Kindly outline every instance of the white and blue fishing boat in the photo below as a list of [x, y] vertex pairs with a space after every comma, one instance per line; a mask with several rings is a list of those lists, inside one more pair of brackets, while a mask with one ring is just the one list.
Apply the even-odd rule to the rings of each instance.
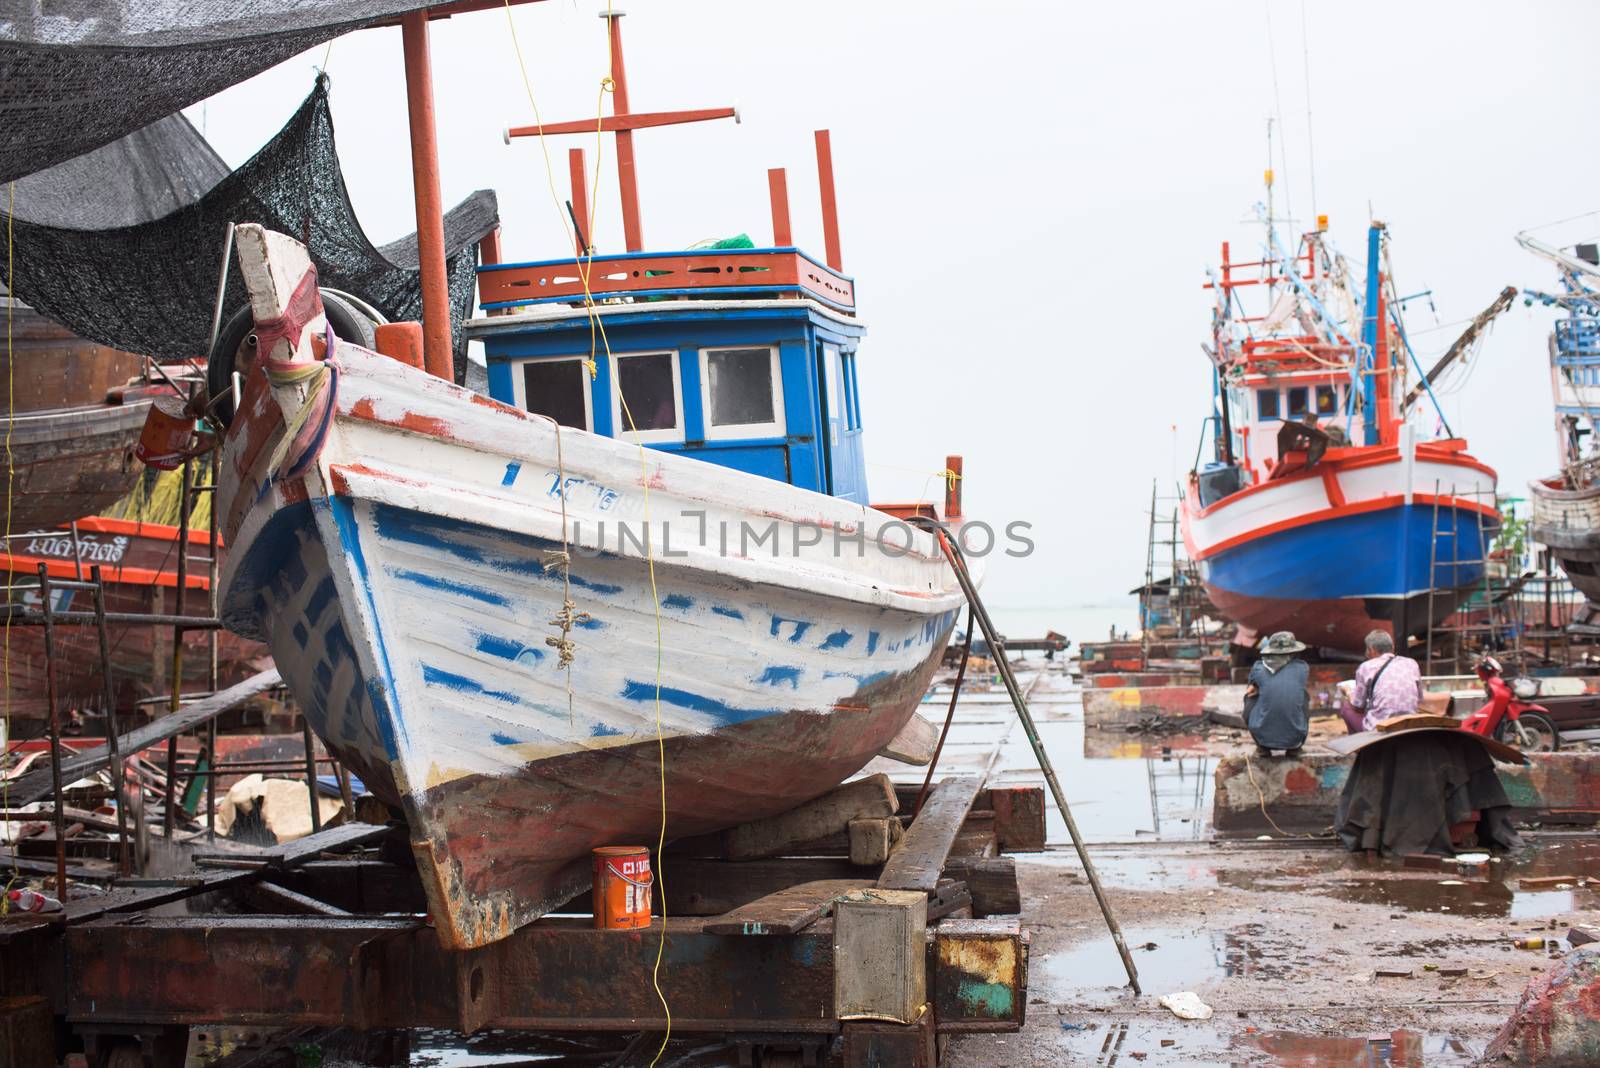
[[775, 246], [590, 257], [524, 263], [480, 267], [480, 298], [488, 314], [467, 329], [486, 346], [491, 397], [480, 395], [393, 357], [332, 337], [304, 251], [292, 239], [246, 225], [237, 239], [259, 341], [224, 447], [219, 507], [230, 553], [222, 582], [225, 624], [269, 643], [283, 676], [324, 742], [381, 797], [404, 811], [440, 938], [456, 948], [489, 943], [583, 891], [595, 846], [692, 835], [780, 812], [829, 789], [862, 767], [909, 722], [946, 645], [963, 595], [933, 536], [868, 505], [855, 365], [864, 332], [827, 209], [832, 266], [792, 247], [774, 187]]

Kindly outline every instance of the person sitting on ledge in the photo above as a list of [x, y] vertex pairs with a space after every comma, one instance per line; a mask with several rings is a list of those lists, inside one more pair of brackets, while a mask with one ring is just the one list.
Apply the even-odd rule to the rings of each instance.
[[[1246, 723], [1262, 757], [1269, 756], [1273, 750], [1285, 750], [1291, 756], [1297, 756], [1307, 737], [1309, 727], [1308, 664], [1294, 655], [1307, 649], [1290, 631], [1281, 631], [1273, 634], [1262, 643], [1260, 659], [1251, 667], [1246, 692], [1247, 706]], [[1254, 698], [1254, 705], [1248, 705], [1249, 698]]]
[[1365, 639], [1367, 659], [1358, 667], [1353, 686], [1344, 687], [1349, 696], [1341, 702], [1340, 713], [1350, 734], [1374, 730], [1378, 723], [1394, 717], [1413, 714], [1418, 710], [1422, 695], [1421, 669], [1414, 659], [1396, 654], [1393, 637], [1385, 631], [1373, 630]]

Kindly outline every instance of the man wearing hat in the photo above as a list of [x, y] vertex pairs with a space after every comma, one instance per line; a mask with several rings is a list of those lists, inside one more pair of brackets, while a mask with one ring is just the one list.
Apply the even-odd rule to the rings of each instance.
[[1309, 666], [1295, 655], [1308, 648], [1289, 631], [1279, 631], [1262, 642], [1260, 659], [1252, 666], [1246, 691], [1247, 705], [1246, 723], [1261, 756], [1270, 756], [1272, 750], [1285, 750], [1290, 755], [1297, 755], [1307, 736], [1309, 725], [1307, 682]]

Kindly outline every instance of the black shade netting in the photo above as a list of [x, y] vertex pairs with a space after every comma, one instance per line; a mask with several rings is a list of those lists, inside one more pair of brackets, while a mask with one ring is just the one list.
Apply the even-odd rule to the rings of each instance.
[[[30, 203], [59, 204], [60, 198], [20, 196], [12, 226], [14, 273], [2, 279], [20, 299], [80, 335], [115, 348], [165, 359], [195, 359], [207, 353], [220, 262], [228, 223], [254, 222], [294, 237], [307, 245], [323, 286], [346, 291], [371, 304], [391, 320], [421, 320], [422, 304], [416, 237], [412, 234], [379, 248], [366, 237], [350, 205], [337, 154], [325, 78], [320, 81], [285, 127], [244, 165], [215, 182], [201, 197], [159, 218], [138, 224], [86, 229], [54, 225], [30, 218]], [[444, 222], [456, 381], [464, 378], [467, 347], [460, 328], [473, 304], [478, 242], [499, 223], [493, 191], [477, 191], [445, 215]], [[236, 263], [230, 262], [223, 319], [248, 302]], [[69, 164], [26, 180], [34, 188], [59, 170], [68, 183], [75, 168]], [[106, 218], [111, 209], [84, 207], [84, 218]]]
[[0, 143], [0, 182], [22, 177], [107, 144], [348, 31], [427, 7], [425, 0], [8, 0], [0, 4]]

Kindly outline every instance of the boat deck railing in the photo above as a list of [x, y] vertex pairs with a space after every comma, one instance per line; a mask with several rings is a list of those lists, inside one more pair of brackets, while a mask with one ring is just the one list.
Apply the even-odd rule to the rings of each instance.
[[810, 298], [844, 313], [855, 314], [854, 280], [820, 263], [796, 247], [775, 248], [689, 251], [665, 253], [627, 253], [591, 258], [485, 265], [477, 269], [481, 308], [487, 311], [560, 303], [582, 306], [588, 298], [598, 302], [632, 297], [649, 300], [680, 298]]

